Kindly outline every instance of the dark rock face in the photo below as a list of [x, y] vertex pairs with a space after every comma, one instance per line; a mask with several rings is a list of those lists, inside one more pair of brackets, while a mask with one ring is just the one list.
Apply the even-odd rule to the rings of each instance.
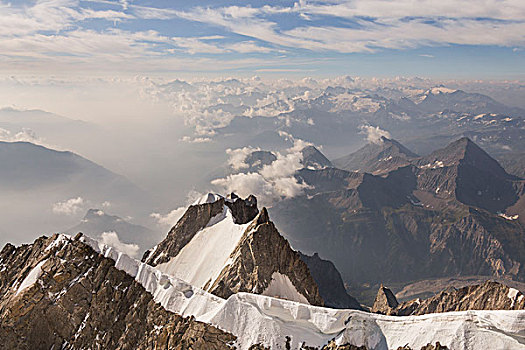
[[278, 158], [272, 152], [266, 151], [254, 151], [246, 157], [244, 161], [248, 166], [248, 171], [256, 171], [262, 169], [263, 166], [268, 165], [274, 162]]
[[322, 169], [328, 167], [333, 167], [332, 163], [314, 146], [306, 146], [301, 152], [303, 157], [302, 162], [304, 168], [318, 169]]
[[230, 256], [231, 262], [221, 273], [212, 286], [206, 286], [213, 294], [226, 298], [235, 293], [242, 292], [263, 293], [271, 282], [273, 273], [277, 272], [288, 277], [298, 292], [304, 296], [310, 304], [323, 306], [324, 302], [319, 293], [318, 287], [307, 266], [301, 259], [299, 253], [292, 250], [288, 242], [280, 235], [275, 226], [270, 220], [266, 208], [263, 208], [258, 215], [246, 230], [240, 242]]
[[358, 301], [347, 293], [343, 282], [339, 272], [331, 261], [321, 259], [317, 253], [311, 256], [306, 255], [299, 252], [301, 260], [305, 262], [309, 269], [312, 276], [319, 287], [319, 292], [324, 301], [324, 305], [331, 308], [350, 309], [363, 309]]
[[394, 295], [390, 292], [390, 302], [385, 304], [385, 293], [380, 289], [376, 301], [384, 301], [374, 305], [371, 311], [385, 314], [403, 316], [456, 311], [477, 310], [525, 310], [525, 297], [523, 293], [517, 290], [496, 282], [488, 281], [480, 285], [474, 285], [465, 287], [458, 289], [452, 288], [444, 291], [430, 298], [424, 300], [416, 299], [408, 301], [402, 303], [398, 303]]
[[250, 222], [258, 214], [257, 199], [252, 195], [245, 199], [241, 199], [236, 194], [231, 194], [229, 198], [221, 198], [211, 203], [205, 203], [190, 206], [185, 213], [173, 228], [169, 232], [167, 236], [155, 249], [145, 252], [142, 261], [153, 266], [166, 262], [171, 258], [176, 256], [185, 245], [194, 237], [197, 232], [205, 227], [213, 217], [221, 213], [225, 205], [229, 207], [231, 211], [236, 224], [244, 224]]
[[239, 198], [236, 194], [232, 193], [229, 198], [231, 200], [226, 200], [224, 204], [229, 207], [231, 211], [236, 224], [245, 224], [253, 220], [257, 215], [259, 213], [257, 205], [257, 200], [255, 196], [251, 195], [244, 199]]
[[441, 192], [444, 197], [454, 198], [464, 204], [484, 209], [494, 213], [498, 211], [502, 212], [519, 199], [515, 189], [519, 182], [517, 177], [507, 174], [499, 164], [484, 151], [468, 138], [463, 138], [452, 143], [445, 148], [434, 152], [418, 161], [419, 169], [418, 176], [420, 183], [431, 175], [440, 174], [441, 183], [436, 183], [437, 186], [422, 185], [418, 186], [437, 193]]
[[[206, 324], [198, 322], [191, 318], [184, 318], [167, 311], [154, 301], [151, 295], [130, 276], [114, 267], [114, 261], [104, 257], [77, 239], [45, 249], [56, 237], [49, 238], [41, 237], [31, 245], [26, 245], [16, 248], [7, 244], [0, 254], [0, 261], [3, 268], [0, 272], [0, 333], [3, 349], [75, 349], [84, 348], [109, 349], [230, 349], [235, 337]], [[41, 275], [33, 284], [21, 290], [19, 285], [41, 261]]]
[[391, 309], [395, 309], [398, 305], [398, 302], [393, 293], [390, 289], [385, 287], [381, 285], [378, 292], [373, 305], [371, 311], [376, 313], [387, 314]]

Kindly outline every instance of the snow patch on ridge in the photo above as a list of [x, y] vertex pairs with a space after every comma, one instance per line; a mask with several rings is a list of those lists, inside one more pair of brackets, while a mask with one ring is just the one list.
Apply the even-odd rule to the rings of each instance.
[[179, 278], [197, 287], [202, 288], [209, 282], [210, 287], [217, 278], [220, 273], [228, 263], [229, 257], [239, 242], [249, 224], [239, 225], [235, 224], [231, 211], [227, 206], [224, 206], [223, 212], [212, 218], [206, 227], [197, 233], [186, 246], [184, 246], [177, 256], [170, 259], [168, 262], [158, 265], [157, 268], [161, 271]]
[[289, 277], [278, 272], [274, 272], [272, 275], [272, 279], [270, 283], [267, 288], [263, 291], [262, 295], [280, 298], [288, 300], [294, 301], [305, 304], [309, 304], [305, 296], [299, 293], [295, 287], [290, 280]]
[[509, 291], [507, 296], [511, 301], [511, 309], [514, 305], [516, 300], [516, 298], [519, 292], [517, 289], [513, 288], [509, 288]]
[[281, 348], [286, 336], [291, 336], [292, 349], [299, 349], [302, 344], [320, 347], [335, 338], [337, 344], [351, 343], [358, 346], [365, 345], [372, 350], [383, 350], [401, 347], [407, 344], [414, 348], [420, 348], [428, 343], [438, 341], [452, 349], [525, 349], [525, 345], [518, 342], [525, 327], [525, 311], [470, 311], [442, 313], [417, 316], [388, 316], [353, 310], [346, 310], [318, 307], [256, 294], [242, 293], [234, 294], [226, 300], [210, 294], [173, 276], [166, 275], [162, 271], [131, 258], [108, 247], [100, 247], [96, 241], [84, 235], [81, 240], [103, 255], [115, 261], [115, 267], [129, 274], [139, 283], [167, 310], [183, 316], [193, 316], [199, 321], [209, 323], [238, 337], [236, 344], [240, 350], [248, 349], [252, 344], [260, 343], [271, 348]]
[[223, 198], [221, 195], [216, 194], [212, 193], [207, 193], [209, 194], [204, 195], [196, 200], [193, 204], [193, 205], [197, 205], [209, 203], [213, 203]]
[[29, 273], [22, 282], [19, 287], [16, 293], [16, 295], [17, 295], [25, 289], [28, 288], [34, 284], [42, 274], [42, 270], [41, 268], [45, 263], [48, 259], [44, 259], [35, 266]]

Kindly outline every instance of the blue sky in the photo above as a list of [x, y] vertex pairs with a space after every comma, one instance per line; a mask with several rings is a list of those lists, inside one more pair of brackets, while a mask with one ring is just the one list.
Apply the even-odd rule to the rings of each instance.
[[7, 74], [21, 73], [42, 74], [108, 74], [223, 75], [331, 76], [346, 74], [366, 76], [427, 76], [445, 78], [484, 78], [525, 79], [525, 0], [419, 0], [363, 0], [341, 1], [336, 0], [266, 1], [226, 1], [108, 0], [56, 0], [0, 1], [0, 70]]

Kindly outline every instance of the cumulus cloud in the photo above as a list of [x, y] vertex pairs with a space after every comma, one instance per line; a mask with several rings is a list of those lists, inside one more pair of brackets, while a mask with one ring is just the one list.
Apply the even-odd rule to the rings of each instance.
[[75, 215], [85, 210], [84, 208], [85, 202], [82, 197], [73, 198], [53, 204], [52, 209], [53, 213], [57, 214], [66, 215]]
[[360, 127], [361, 133], [366, 135], [366, 138], [368, 142], [375, 143], [381, 143], [382, 141], [382, 137], [388, 138], [392, 138], [389, 132], [385, 130], [382, 130], [380, 127], [376, 126], [375, 127], [370, 125], [361, 125]]
[[117, 233], [113, 231], [108, 232], [103, 232], [100, 237], [101, 243], [105, 244], [115, 249], [132, 257], [137, 257], [139, 250], [139, 246], [135, 244], [129, 244], [121, 242], [119, 238]]
[[[271, 164], [264, 165], [260, 170], [254, 172], [231, 174], [226, 177], [212, 180], [211, 184], [224, 193], [234, 192], [243, 197], [253, 194], [258, 198], [262, 205], [270, 205], [277, 200], [284, 198], [290, 198], [303, 194], [308, 185], [304, 183], [299, 183], [294, 175], [297, 171], [303, 167], [302, 163], [303, 157], [301, 150], [312, 143], [300, 139], [294, 138], [291, 134], [281, 131], [280, 135], [293, 143], [293, 146], [281, 152], [275, 152], [276, 158]], [[248, 155], [256, 149], [247, 147], [239, 149], [227, 151], [230, 156], [229, 162], [235, 164], [238, 170], [245, 168], [244, 161]]]
[[228, 164], [233, 170], [237, 170], [244, 169], [249, 167], [249, 165], [245, 163], [246, 158], [252, 153], [261, 149], [259, 148], [255, 148], [248, 146], [243, 148], [233, 149], [227, 149], [226, 152], [229, 157]]
[[41, 144], [42, 142], [33, 130], [24, 127], [21, 131], [14, 133], [6, 129], [0, 128], [0, 141], [13, 142], [20, 142], [18, 141], [37, 143]]

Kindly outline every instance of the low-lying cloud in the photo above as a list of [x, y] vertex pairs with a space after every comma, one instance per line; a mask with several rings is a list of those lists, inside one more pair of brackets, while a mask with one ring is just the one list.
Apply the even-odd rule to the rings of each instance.
[[52, 208], [53, 213], [63, 215], [75, 215], [80, 213], [85, 210], [85, 200], [81, 197], [73, 198], [55, 203]]
[[100, 237], [100, 240], [102, 243], [114, 248], [115, 249], [128, 255], [131, 257], [137, 257], [140, 249], [138, 245], [134, 244], [129, 244], [121, 242], [119, 238], [117, 233], [113, 231], [108, 232], [103, 232]]
[[361, 133], [366, 134], [366, 138], [368, 142], [374, 143], [378, 144], [382, 142], [382, 137], [388, 138], [392, 138], [389, 132], [378, 127], [379, 126], [364, 125], [360, 125]]

